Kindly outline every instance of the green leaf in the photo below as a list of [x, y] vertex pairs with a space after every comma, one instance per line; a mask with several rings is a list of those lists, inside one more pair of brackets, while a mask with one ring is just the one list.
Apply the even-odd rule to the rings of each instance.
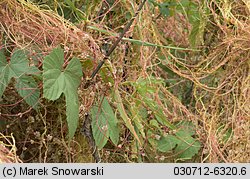
[[17, 78], [18, 78], [25, 74], [26, 73], [28, 73], [30, 68], [29, 66], [29, 62], [25, 53], [23, 50], [15, 50], [12, 55], [11, 58], [10, 62], [8, 63], [4, 55], [3, 51], [0, 52], [0, 72], [1, 70], [0, 77], [0, 98], [5, 90], [5, 89], [9, 83], [12, 77]]
[[143, 103], [145, 103], [150, 110], [153, 111], [154, 115], [155, 115], [156, 119], [159, 123], [163, 124], [172, 129], [175, 129], [175, 127], [166, 117], [161, 106], [159, 106], [157, 102], [148, 96], [153, 95], [158, 90], [158, 86], [162, 85], [163, 83], [163, 81], [162, 80], [152, 77], [146, 79], [140, 78], [134, 83], [132, 84], [136, 89], [139, 94], [140, 94], [142, 99], [143, 99]]
[[149, 0], [147, 1], [151, 3], [155, 6], [156, 6], [160, 5], [156, 2], [155, 1], [155, 0]]
[[82, 75], [81, 62], [76, 58], [72, 58], [68, 65], [67, 65], [66, 69], [63, 69], [64, 58], [64, 54], [62, 49], [59, 47], [52, 51], [49, 55], [45, 57], [43, 65], [43, 97], [44, 97], [50, 100], [55, 100], [60, 97], [62, 93], [65, 95], [66, 101], [66, 111], [69, 134], [69, 137], [72, 138], [73, 137], [77, 127], [79, 116], [78, 118], [79, 110], [79, 104], [77, 92], [77, 89], [80, 83]]
[[9, 69], [8, 64], [4, 55], [2, 51], [0, 51], [0, 72], [1, 70], [0, 77], [0, 97], [2, 97], [3, 93], [11, 78], [11, 76], [9, 74]]
[[192, 46], [192, 47], [196, 47], [194, 46], [198, 43], [196, 42], [199, 42], [200, 24], [200, 20], [196, 20], [194, 23], [193, 21], [192, 28], [191, 32], [189, 36], [189, 40]]
[[118, 89], [115, 89], [114, 94], [115, 101], [117, 102], [117, 108], [126, 126], [130, 131], [138, 142], [140, 146], [141, 144], [142, 146], [142, 144], [139, 137], [136, 132], [131, 120], [127, 114], [127, 113], [123, 104], [122, 99], [120, 95], [120, 93]]
[[[138, 136], [140, 135], [144, 138], [146, 138], [145, 131], [144, 127], [146, 127], [143, 124], [143, 116], [145, 117], [144, 113], [142, 112], [146, 112], [147, 113], [146, 109], [144, 108], [140, 108], [142, 110], [139, 110], [139, 108], [137, 105], [133, 104], [131, 104], [129, 108], [130, 113], [131, 111], [131, 116], [133, 116], [133, 119], [135, 126], [134, 126]], [[145, 111], [143, 110], [144, 109], [145, 109]], [[140, 132], [140, 134], [138, 133]]]
[[115, 145], [117, 145], [119, 140], [119, 134], [118, 121], [111, 107], [108, 102], [108, 101], [105, 96], [102, 103], [102, 107], [103, 111], [104, 112], [106, 117], [108, 117], [108, 128], [110, 136], [110, 138]]
[[[190, 50], [193, 51], [200, 51], [196, 49], [194, 49], [184, 48], [171, 46], [167, 46], [156, 44], [135, 39], [132, 39], [124, 37], [121, 39], [124, 41], [128, 41], [130, 42], [138, 45], [149, 46], [164, 48], [177, 50], [190, 51]], [[110, 35], [115, 36], [119, 36], [119, 34], [113, 33], [104, 29], [101, 29], [97, 27], [91, 26], [87, 26], [88, 29], [95, 30], [99, 32], [100, 32]]]
[[187, 121], [183, 120], [184, 121], [180, 121], [177, 125], [176, 123], [176, 127], [177, 127], [183, 131], [184, 131], [188, 134], [187, 135], [191, 136], [195, 135], [195, 126], [191, 121]]
[[224, 144], [225, 143], [229, 141], [228, 140], [230, 139], [231, 136], [232, 138], [233, 132], [232, 128], [229, 128], [225, 133], [223, 139]]
[[192, 47], [193, 48], [197, 46], [198, 45], [203, 44], [203, 36], [204, 30], [206, 26], [207, 21], [208, 21], [207, 17], [209, 17], [210, 12], [208, 7], [206, 6], [204, 1], [203, 1], [200, 3], [195, 2], [190, 0], [180, 0], [178, 3], [178, 5], [176, 7], [177, 12], [180, 13], [185, 14], [187, 17], [189, 22], [192, 26], [192, 29], [189, 35], [189, 41]]
[[147, 137], [149, 142], [153, 148], [157, 148], [158, 142], [155, 138], [154, 135], [155, 137], [154, 131], [153, 131], [149, 129], [147, 132]]
[[22, 50], [15, 50], [12, 55], [10, 65], [9, 63], [10, 76], [17, 78], [26, 73], [29, 72], [30, 67], [29, 66], [29, 62], [27, 58], [26, 53]]
[[103, 112], [102, 108], [99, 109], [98, 107], [94, 106], [91, 109], [92, 122], [91, 127], [92, 125], [92, 130], [93, 136], [95, 140], [96, 144], [99, 149], [102, 149], [105, 145], [107, 142], [109, 137], [108, 122], [109, 119], [105, 117], [108, 117], [106, 116], [105, 116], [105, 112]]
[[148, 112], [146, 108], [144, 107], [139, 108], [139, 112], [138, 110], [140, 116], [141, 116], [142, 119], [147, 119], [148, 115]]
[[[146, 103], [151, 110], [154, 111], [155, 114], [154, 114], [156, 118], [155, 118], [159, 123], [164, 125], [171, 129], [175, 129], [176, 128], [175, 125], [172, 124], [167, 118], [163, 112], [162, 108], [157, 105], [159, 104], [156, 104], [156, 102], [149, 103], [147, 100], [147, 103]], [[146, 99], [145, 100], [146, 102]]]
[[199, 141], [195, 139], [191, 136], [190, 135], [189, 131], [188, 131], [181, 129], [180, 130], [176, 132], [176, 136], [180, 139], [178, 144], [176, 148], [175, 147], [175, 152], [179, 154], [178, 156], [179, 160], [185, 160], [190, 159], [196, 154], [197, 154], [201, 147], [201, 145]]
[[172, 135], [167, 135], [166, 137], [162, 137], [158, 142], [158, 144], [157, 149], [162, 152], [166, 152], [171, 150], [174, 149], [179, 142], [179, 139]]
[[65, 4], [67, 4], [68, 5], [70, 10], [74, 12], [77, 18], [84, 20], [87, 20], [83, 18], [85, 17], [84, 16], [82, 11], [78, 9], [75, 5], [75, 2], [71, 0], [64, 0]]
[[66, 102], [66, 113], [69, 133], [69, 137], [72, 138], [74, 136], [76, 129], [78, 125], [79, 115], [79, 101], [77, 92], [76, 90], [69, 93], [65, 94]]
[[162, 137], [157, 143], [157, 149], [162, 152], [166, 152], [174, 149], [174, 152], [177, 154], [178, 160], [185, 160], [190, 159], [196, 154], [197, 154], [201, 147], [201, 146], [200, 142], [193, 137], [192, 137], [195, 133], [195, 129], [193, 124], [188, 121], [184, 121], [177, 124], [176, 127], [178, 127], [178, 129], [175, 135], [170, 135], [170, 134], [165, 137]]
[[219, 135], [220, 136], [221, 136], [219, 139], [219, 141], [224, 143], [224, 144], [228, 142], [232, 136], [233, 135], [233, 131], [231, 127], [227, 128], [224, 128], [227, 126], [223, 125], [220, 125], [218, 129], [217, 130], [217, 131]]
[[149, 124], [151, 125], [149, 126], [155, 127], [157, 129], [161, 129], [159, 125], [158, 121], [153, 119], [154, 120], [150, 120]]
[[105, 96], [103, 99], [103, 101], [100, 107], [95, 107], [97, 106], [92, 107], [91, 111], [92, 121], [92, 130], [95, 141], [99, 149], [102, 149], [105, 145], [106, 144], [109, 137], [114, 144], [117, 145], [119, 140], [119, 134], [118, 121], [111, 107], [108, 102], [108, 101]]
[[6, 57], [5, 57], [3, 49], [1, 49], [0, 52], [0, 68], [1, 72], [6, 65], [7, 64]]
[[17, 91], [22, 98], [31, 106], [35, 109], [37, 110], [39, 97], [40, 95], [40, 91], [38, 87], [37, 89], [37, 85], [36, 81], [30, 76], [24, 75], [17, 79], [16, 87]]
[[29, 69], [26, 74], [39, 75], [40, 75], [41, 71], [35, 66], [30, 66]]
[[166, 17], [170, 15], [170, 11], [168, 5], [169, 7], [169, 3], [161, 3], [163, 4], [159, 4], [160, 12], [162, 15]]

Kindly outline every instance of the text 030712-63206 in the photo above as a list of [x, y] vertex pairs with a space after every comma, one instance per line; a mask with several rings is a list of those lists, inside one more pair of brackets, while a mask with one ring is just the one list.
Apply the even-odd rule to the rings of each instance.
[[173, 170], [174, 175], [232, 175], [243, 176], [247, 174], [247, 168], [245, 167], [174, 167], [174, 172]]

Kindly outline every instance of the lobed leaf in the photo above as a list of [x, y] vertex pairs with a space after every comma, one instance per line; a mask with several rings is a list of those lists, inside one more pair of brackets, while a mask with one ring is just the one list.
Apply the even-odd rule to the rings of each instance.
[[24, 75], [17, 79], [15, 87], [16, 87], [18, 93], [27, 103], [28, 104], [33, 107], [33, 108], [37, 110], [38, 108], [38, 102], [40, 94], [40, 91], [38, 87], [37, 89], [37, 84], [35, 80], [30, 76], [29, 76]]
[[0, 77], [0, 97], [2, 96], [7, 86], [12, 78], [15, 78], [17, 83], [16, 84], [16, 88], [20, 96], [23, 97], [26, 102], [35, 109], [37, 110], [37, 104], [39, 99], [40, 93], [39, 89], [37, 88], [37, 84], [34, 79], [30, 76], [25, 75], [28, 74], [32, 74], [41, 72], [34, 66], [29, 66], [29, 62], [26, 55], [25, 51], [21, 50], [15, 50], [12, 54], [10, 62], [8, 63], [2, 50], [0, 52], [0, 72], [1, 70]]
[[8, 63], [4, 55], [3, 51], [0, 52], [0, 72], [1, 70], [0, 77], [0, 98], [5, 90], [5, 89], [9, 83], [12, 77], [17, 78], [18, 78], [22, 76], [24, 74], [29, 71], [29, 63], [26, 55], [24, 51], [22, 50], [15, 50], [12, 55], [11, 58], [10, 62]]
[[179, 139], [172, 135], [167, 135], [166, 137], [162, 137], [158, 142], [158, 144], [157, 149], [162, 152], [166, 152], [171, 150], [174, 149], [179, 142]]
[[78, 118], [79, 112], [79, 103], [78, 98], [77, 89], [80, 84], [82, 73], [81, 65], [80, 61], [76, 58], [72, 58], [68, 65], [67, 65], [66, 69], [63, 69], [64, 59], [64, 54], [62, 49], [59, 47], [52, 51], [49, 55], [45, 57], [43, 65], [43, 96], [50, 100], [55, 100], [59, 98], [63, 93], [66, 99], [66, 111], [69, 134], [69, 137], [72, 138], [73, 137], [77, 127], [79, 116]]
[[201, 147], [201, 145], [199, 141], [195, 139], [191, 136], [188, 134], [191, 134], [187, 131], [180, 129], [176, 134], [177, 137], [178, 135], [179, 141], [177, 147], [175, 148], [175, 152], [179, 154], [178, 157], [181, 160], [185, 160], [190, 159], [196, 154], [197, 154]]

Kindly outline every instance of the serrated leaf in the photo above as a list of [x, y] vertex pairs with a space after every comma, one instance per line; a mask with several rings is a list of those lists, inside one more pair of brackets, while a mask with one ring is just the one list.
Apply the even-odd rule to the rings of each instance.
[[172, 135], [167, 135], [166, 137], [162, 137], [158, 142], [158, 144], [157, 149], [162, 152], [166, 152], [171, 150], [174, 149], [179, 142], [179, 139]]
[[40, 91], [37, 87], [37, 84], [35, 80], [30, 76], [29, 76], [24, 75], [19, 78], [17, 78], [16, 84], [15, 86], [19, 95], [26, 101], [26, 103], [33, 107], [33, 108], [37, 110], [39, 97], [40, 95]]
[[25, 53], [23, 50], [15, 50], [12, 55], [11, 58], [10, 62], [8, 63], [3, 53], [3, 51], [0, 52], [0, 72], [1, 70], [0, 77], [0, 98], [5, 90], [5, 89], [9, 83], [12, 77], [17, 78], [18, 78], [25, 74], [26, 73], [28, 73], [30, 68], [29, 66], [29, 62]]
[[185, 160], [190, 159], [196, 154], [197, 154], [201, 147], [201, 145], [199, 141], [195, 139], [191, 136], [188, 134], [190, 134], [189, 131], [186, 131], [182, 129], [180, 129], [177, 133], [176, 131], [176, 136], [180, 139], [178, 144], [176, 148], [175, 147], [175, 152], [179, 154], [178, 155], [179, 160]]
[[79, 106], [78, 96], [77, 93], [77, 89], [80, 84], [82, 73], [81, 65], [80, 61], [76, 58], [72, 58], [68, 65], [67, 65], [66, 69], [63, 69], [64, 58], [64, 54], [62, 49], [59, 47], [52, 51], [49, 55], [45, 57], [43, 64], [43, 97], [44, 97], [50, 100], [55, 100], [59, 98], [63, 93], [66, 99], [66, 110], [67, 120], [69, 132], [69, 137], [72, 138], [76, 130], [78, 122]]
[[114, 144], [117, 145], [119, 140], [119, 134], [118, 121], [112, 109], [112, 108], [108, 102], [108, 101], [105, 96], [100, 107], [101, 108], [99, 108], [95, 106], [91, 109], [92, 121], [92, 129], [94, 138], [99, 149], [103, 148], [107, 141], [109, 137]]
[[179, 128], [179, 131], [181, 128], [181, 131], [185, 131], [187, 135], [192, 136], [195, 134], [195, 128], [194, 124], [190, 121], [184, 121], [184, 120], [180, 122], [175, 126]]
[[9, 66], [10, 72], [10, 76], [17, 78], [24, 74], [29, 72], [30, 67], [29, 66], [29, 62], [27, 58], [26, 53], [22, 50], [15, 50], [12, 55], [11, 58], [11, 60]]

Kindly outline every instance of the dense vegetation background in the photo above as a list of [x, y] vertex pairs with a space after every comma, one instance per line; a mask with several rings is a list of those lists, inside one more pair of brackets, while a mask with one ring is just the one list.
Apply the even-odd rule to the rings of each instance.
[[93, 162], [101, 160], [101, 162], [250, 162], [250, 80], [249, 76], [250, 56], [250, 0], [148, 0], [129, 30], [88, 88], [84, 88], [86, 81], [125, 26], [134, 15], [141, 1], [134, 0], [0, 0], [0, 143], [0, 162]]

